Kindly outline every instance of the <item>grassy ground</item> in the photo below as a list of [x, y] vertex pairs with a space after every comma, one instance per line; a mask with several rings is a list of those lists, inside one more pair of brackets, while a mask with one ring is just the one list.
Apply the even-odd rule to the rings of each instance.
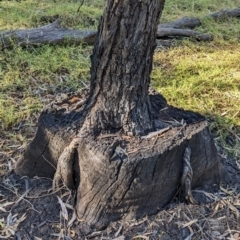
[[[167, 99], [173, 105], [201, 112], [207, 116], [216, 135], [232, 154], [239, 159], [239, 141], [240, 112], [239, 108], [240, 96], [240, 70], [238, 64], [240, 45], [240, 30], [239, 19], [229, 19], [219, 22], [215, 22], [207, 17], [209, 13], [223, 9], [237, 7], [237, 0], [225, 1], [220, 2], [216, 0], [211, 1], [205, 0], [197, 1], [180, 0], [176, 1], [167, 1], [162, 18], [162, 22], [168, 22], [184, 16], [197, 16], [201, 18], [203, 23], [199, 30], [203, 32], [214, 34], [214, 41], [209, 43], [202, 43], [186, 40], [176, 41], [176, 47], [159, 51], [155, 54], [154, 69], [152, 75], [152, 85], [158, 89]], [[81, 88], [88, 83], [89, 75], [91, 47], [81, 46], [46, 46], [24, 49], [17, 46], [13, 49], [0, 52], [0, 127], [5, 137], [15, 135], [11, 130], [20, 124], [32, 120], [32, 116], [37, 116], [45, 103], [47, 97], [63, 91], [74, 91]], [[95, 0], [89, 0], [85, 2], [78, 13], [79, 1], [41, 1], [27, 0], [25, 1], [0, 1], [0, 30], [35, 27], [46, 23], [46, 16], [60, 16], [64, 27], [74, 28], [96, 29], [105, 1]]]
[[[199, 42], [184, 39], [172, 40], [173, 46], [169, 48], [159, 48], [154, 55], [154, 66], [152, 74], [152, 85], [165, 96], [170, 104], [202, 113], [208, 118], [216, 142], [222, 155], [232, 155], [240, 166], [240, 69], [239, 65], [240, 49], [240, 28], [239, 19], [226, 19], [219, 22], [215, 22], [208, 18], [208, 14], [222, 9], [239, 7], [239, 0], [201, 0], [197, 1], [183, 0], [168, 0], [166, 4], [162, 18], [162, 22], [167, 22], [178, 19], [184, 16], [196, 16], [201, 18], [203, 24], [198, 30], [207, 33], [211, 33], [215, 36], [213, 42]], [[12, 49], [0, 51], [0, 176], [6, 175], [12, 168], [18, 156], [32, 137], [36, 130], [37, 119], [43, 106], [53, 99], [57, 93], [77, 90], [88, 84], [90, 68], [90, 55], [93, 47], [81, 46], [51, 46], [45, 45], [37, 48], [28, 47], [26, 50], [16, 46]], [[46, 23], [46, 16], [59, 16], [62, 21], [62, 25], [69, 28], [96, 29], [104, 6], [104, 0], [86, 0], [78, 13], [79, 1], [68, 1], [60, 0], [55, 2], [44, 0], [6, 1], [2, 0], [0, 4], [0, 30], [5, 30], [35, 27]]]

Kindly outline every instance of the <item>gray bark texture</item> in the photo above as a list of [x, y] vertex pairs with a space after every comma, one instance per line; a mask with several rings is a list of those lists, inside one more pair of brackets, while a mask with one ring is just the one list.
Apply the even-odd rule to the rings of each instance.
[[127, 135], [141, 135], [154, 128], [151, 116], [151, 108], [149, 100], [148, 91], [150, 80], [150, 75], [152, 68], [153, 55], [156, 44], [156, 31], [160, 15], [163, 9], [164, 1], [143, 1], [141, 2], [130, 0], [126, 1], [109, 1], [104, 13], [103, 19], [100, 25], [97, 39], [96, 40], [92, 57], [90, 96], [86, 105], [90, 109], [83, 128], [92, 129], [97, 132], [105, 130], [117, 131], [122, 129]]
[[39, 119], [37, 133], [33, 140], [28, 146], [22, 157], [18, 160], [15, 171], [22, 175], [48, 177], [53, 178], [53, 187], [56, 188], [61, 184], [77, 190], [77, 198], [76, 211], [78, 217], [99, 229], [106, 227], [110, 222], [124, 218], [133, 219], [147, 215], [154, 214], [171, 201], [174, 196], [183, 188], [184, 199], [192, 200], [191, 188], [218, 185], [221, 179], [221, 167], [218, 154], [204, 117], [199, 114], [179, 109], [169, 106], [163, 96], [149, 89], [150, 75], [155, 44], [158, 20], [163, 8], [164, 0], [147, 0], [143, 1], [129, 0], [108, 0], [106, 6], [95, 43], [92, 58], [91, 79], [90, 90], [84, 89], [78, 94], [63, 94], [43, 110]]
[[0, 32], [0, 48], [4, 49], [5, 48], [10, 48], [16, 45], [24, 47], [29, 46], [27, 45], [37, 46], [41, 44], [50, 44], [50, 45], [71, 43], [74, 44], [86, 43], [89, 44], [94, 44], [96, 33], [94, 30], [90, 31], [82, 30], [74, 30], [63, 28], [60, 24], [60, 18], [52, 23], [40, 27], [29, 29], [14, 30], [4, 31]]
[[[74, 138], [79, 128], [84, 122], [84, 105], [76, 109], [77, 103], [71, 104], [73, 98], [78, 97], [81, 103], [89, 93], [84, 91], [76, 95], [61, 96], [61, 101], [56, 100], [44, 109], [39, 119], [38, 130], [34, 139], [28, 146], [22, 158], [18, 160], [15, 171], [21, 175], [36, 176], [53, 178], [53, 184], [56, 188], [61, 180], [66, 187], [77, 189], [77, 203], [76, 208], [78, 217], [99, 229], [107, 226], [110, 222], [124, 218], [129, 219], [139, 218], [145, 215], [150, 215], [154, 214], [169, 203], [179, 191], [183, 191], [186, 201], [191, 195], [191, 189], [207, 186], [218, 186], [223, 177], [224, 172], [220, 163], [218, 154], [204, 117], [196, 113], [186, 111], [169, 106], [161, 95], [149, 95], [153, 116], [165, 124], [164, 129], [151, 132], [143, 136], [130, 137], [118, 132], [101, 134], [97, 137], [90, 136]], [[192, 154], [188, 157], [187, 168], [184, 157], [186, 149], [191, 149]], [[191, 182], [188, 181], [191, 176]]]

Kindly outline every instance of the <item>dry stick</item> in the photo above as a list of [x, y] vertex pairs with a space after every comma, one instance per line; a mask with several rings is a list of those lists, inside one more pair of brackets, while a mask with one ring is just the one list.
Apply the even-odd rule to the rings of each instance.
[[[35, 197], [33, 196], [24, 196], [24, 199], [23, 197], [22, 199], [26, 201], [32, 206], [32, 204], [27, 200], [25, 198], [32, 199], [34, 199], [46, 197], [54, 194], [58, 192], [63, 189], [65, 189], [65, 186], [62, 186], [62, 187], [54, 191], [53, 191], [50, 193], [43, 195], [39, 195]], [[16, 196], [21, 198], [23, 196], [19, 195], [15, 192], [9, 188], [1, 184], [0, 185], [1, 186], [15, 194]], [[28, 192], [31, 190], [30, 188]], [[46, 178], [49, 180], [51, 179]], [[19, 200], [16, 201], [19, 202]]]
[[19, 199], [23, 200], [29, 204], [30, 204], [33, 210], [40, 214], [40, 212], [35, 209], [31, 202], [26, 199], [12, 190], [9, 188], [1, 184], [0, 185], [1, 186], [6, 189], [10, 191], [16, 195], [16, 196], [20, 198], [16, 201], [15, 205], [16, 204], [19, 202]]
[[167, 128], [164, 128], [154, 132], [150, 132], [150, 133], [146, 135], [141, 137], [141, 139], [148, 139], [163, 133], [170, 129], [170, 127], [165, 127]]
[[43, 195], [35, 196], [37, 197], [31, 196], [26, 196], [26, 198], [30, 199], [34, 199], [46, 197], [57, 193], [58, 192], [63, 189], [65, 189], [65, 186], [61, 186], [63, 187], [56, 189], [58, 190], [53, 191], [50, 193]]
[[216, 12], [212, 14], [210, 14], [210, 18], [211, 17], [215, 20], [220, 20], [227, 17], [233, 17], [240, 18], [240, 8], [237, 8], [235, 9], [230, 10], [226, 9], [228, 10], [223, 10], [219, 12]]
[[47, 160], [45, 156], [43, 154], [40, 156], [42, 156], [44, 160], [56, 170], [56, 168], [51, 162]]
[[109, 133], [111, 134], [106, 134], [100, 135], [96, 138], [98, 139], [101, 139], [113, 137], [117, 137], [121, 135], [117, 134], [115, 134], [113, 133], [114, 134]]
[[[200, 224], [199, 225], [196, 221], [195, 224], [199, 229], [203, 237], [206, 239], [206, 235], [203, 230], [203, 228]], [[191, 212], [189, 208], [187, 206], [186, 208], [190, 214], [191, 215]], [[187, 214], [186, 217], [188, 218]], [[193, 216], [191, 216], [191, 217], [192, 217]]]
[[185, 29], [169, 28], [163, 28], [160, 26], [157, 31], [157, 37], [159, 38], [163, 38], [167, 36], [170, 37], [193, 37], [197, 39], [197, 40], [204, 41], [212, 41], [213, 39], [213, 35], [209, 34], [204, 34], [200, 32], [189, 29]]
[[78, 13], [80, 10], [80, 9], [84, 3], [84, 0], [82, 0], [80, 3], [80, 4], [77, 11]]

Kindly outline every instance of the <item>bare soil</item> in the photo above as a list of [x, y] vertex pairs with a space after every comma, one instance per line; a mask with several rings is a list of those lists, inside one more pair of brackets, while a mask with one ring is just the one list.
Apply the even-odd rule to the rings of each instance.
[[[124, 221], [112, 223], [108, 228], [103, 231], [97, 232], [85, 223], [76, 219], [72, 223], [73, 210], [75, 195], [64, 188], [56, 192], [52, 192], [51, 187], [51, 179], [19, 177], [12, 172], [3, 178], [0, 188], [1, 203], [14, 202], [13, 204], [5, 208], [6, 212], [1, 212], [1, 219], [7, 219], [10, 213], [13, 215], [17, 214], [17, 219], [26, 214], [26, 219], [19, 224], [18, 228], [12, 236], [6, 239], [38, 239], [36, 237], [43, 239], [68, 239], [163, 239], [229, 239], [230, 234], [236, 238], [232, 239], [239, 239], [239, 234], [240, 224], [238, 220], [240, 203], [240, 172], [234, 165], [233, 159], [225, 159], [226, 168], [233, 174], [232, 176], [238, 181], [234, 186], [222, 188], [219, 191], [211, 193], [206, 189], [199, 189], [193, 192], [194, 197], [201, 203], [198, 205], [188, 205], [182, 202], [176, 197], [165, 209], [161, 209], [157, 215], [143, 218], [136, 221]], [[68, 219], [64, 219], [61, 206], [56, 196], [60, 196], [65, 205], [68, 212]], [[3, 227], [0, 232], [5, 232]]]
[[[176, 196], [166, 208], [159, 210], [158, 214], [133, 221], [121, 221], [111, 223], [108, 228], [101, 231], [97, 231], [80, 219], [76, 219], [74, 212], [75, 200], [75, 192], [71, 192], [64, 188], [54, 192], [51, 188], [53, 180], [44, 178], [30, 178], [17, 176], [13, 171], [15, 162], [22, 153], [26, 146], [26, 142], [30, 142], [36, 131], [37, 116], [32, 115], [28, 122], [21, 122], [21, 124], [5, 131], [0, 128], [0, 239], [21, 239], [25, 240], [34, 239], [41, 239], [45, 240], [52, 239], [113, 239], [117, 240], [142, 239], [176, 240], [205, 239], [240, 239], [240, 170], [236, 160], [226, 155], [226, 151], [219, 144], [217, 147], [222, 158], [222, 162], [225, 168], [230, 175], [230, 183], [226, 184], [222, 183], [220, 189], [197, 189], [192, 192], [199, 205], [189, 205], [181, 201], [180, 197]], [[158, 48], [171, 47], [172, 41], [164, 41], [158, 44]], [[44, 102], [50, 102], [57, 96], [48, 94]], [[231, 143], [233, 139], [226, 139]]]
[[[240, 223], [239, 219], [240, 203], [240, 171], [235, 160], [228, 156], [222, 158], [222, 162], [225, 168], [230, 175], [231, 183], [227, 185], [223, 183], [220, 189], [197, 189], [192, 192], [199, 205], [188, 205], [181, 201], [180, 197], [176, 196], [166, 208], [159, 210], [158, 214], [133, 221], [122, 221], [111, 223], [109, 227], [102, 231], [97, 231], [89, 226], [86, 222], [76, 219], [74, 210], [75, 202], [75, 193], [63, 188], [54, 192], [51, 188], [53, 180], [37, 177], [30, 179], [31, 178], [17, 176], [13, 171], [15, 161], [22, 152], [25, 146], [21, 144], [21, 140], [13, 140], [3, 133], [1, 133], [0, 178], [0, 239], [75, 239], [116, 239], [120, 240], [137, 239], [180, 239], [240, 239]], [[36, 126], [22, 125], [18, 128], [9, 131], [19, 136], [28, 136], [29, 139], [33, 137]], [[221, 146], [217, 146], [221, 155], [222, 150]], [[62, 200], [58, 200], [58, 195]]]

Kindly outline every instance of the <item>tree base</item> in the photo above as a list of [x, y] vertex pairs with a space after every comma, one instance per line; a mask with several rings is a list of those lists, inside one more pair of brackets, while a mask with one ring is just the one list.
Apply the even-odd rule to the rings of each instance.
[[192, 150], [191, 159], [191, 164], [193, 172], [192, 185], [193, 188], [202, 187], [206, 185], [212, 186], [220, 183], [220, 169], [218, 155], [209, 131], [206, 120], [198, 123], [173, 128], [159, 136], [156, 136], [150, 139], [139, 139], [135, 138], [126, 140], [122, 137], [111, 137], [97, 140], [91, 139], [81, 141], [78, 151], [81, 155], [79, 163], [81, 181], [78, 190], [78, 198], [77, 209], [78, 217], [87, 221], [88, 223], [100, 226], [105, 226], [112, 221], [118, 220], [122, 218], [133, 219], [154, 214], [171, 201], [178, 191], [181, 185], [181, 179], [183, 172], [183, 157], [185, 149], [187, 146]]
[[159, 124], [163, 130], [158, 130], [145, 136], [137, 137], [131, 137], [118, 133], [104, 133], [95, 138], [91, 136], [79, 139], [78, 145], [74, 145], [75, 150], [74, 155], [69, 145], [83, 123], [83, 105], [87, 92], [78, 95], [69, 95], [59, 101], [57, 100], [45, 109], [40, 116], [38, 130], [34, 139], [27, 148], [22, 158], [17, 163], [15, 173], [22, 175], [47, 177], [53, 178], [57, 168], [63, 157], [62, 153], [68, 149], [72, 159], [67, 163], [63, 161], [66, 167], [69, 163], [73, 167], [64, 174], [72, 177], [73, 184], [77, 190], [77, 213], [78, 217], [100, 228], [106, 226], [111, 222], [122, 218], [133, 219], [154, 214], [172, 200], [181, 188], [182, 177], [185, 173], [183, 160], [186, 147], [191, 149], [190, 163], [193, 174], [190, 187], [194, 188], [207, 186], [219, 185], [221, 178], [221, 168], [218, 154], [204, 117], [199, 114], [179, 109], [169, 106], [161, 95], [155, 94], [150, 95], [155, 125]]

